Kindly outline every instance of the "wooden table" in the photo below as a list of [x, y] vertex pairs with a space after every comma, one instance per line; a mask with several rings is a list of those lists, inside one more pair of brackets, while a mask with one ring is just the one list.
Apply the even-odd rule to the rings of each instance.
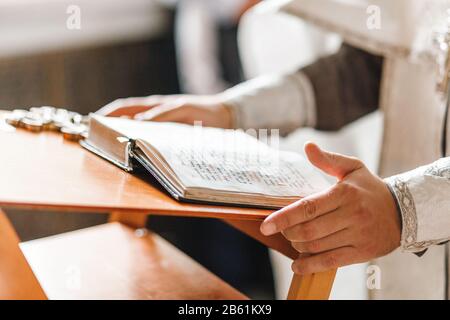
[[[265, 238], [259, 231], [259, 224], [272, 212], [264, 210], [178, 203], [156, 185], [134, 175], [125, 172], [85, 150], [77, 143], [64, 141], [61, 135], [49, 132], [39, 133], [31, 133], [21, 129], [7, 131], [3, 123], [0, 127], [0, 144], [2, 151], [0, 158], [0, 208], [26, 208], [30, 209], [84, 212], [111, 212], [110, 219], [134, 227], [144, 227], [148, 215], [163, 215], [210, 218], [220, 219], [276, 250], [295, 260], [297, 254], [286, 240], [280, 235]], [[330, 293], [336, 270], [305, 277], [294, 276], [289, 295], [290, 299], [327, 299]]]

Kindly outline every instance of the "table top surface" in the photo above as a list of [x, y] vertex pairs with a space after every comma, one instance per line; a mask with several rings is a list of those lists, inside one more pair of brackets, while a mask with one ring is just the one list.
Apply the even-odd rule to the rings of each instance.
[[33, 133], [20, 129], [14, 129], [7, 126], [1, 118], [5, 115], [0, 113], [0, 145], [2, 149], [0, 156], [0, 207], [11, 207], [36, 209], [99, 212], [126, 211], [165, 215], [245, 220], [261, 220], [268, 216], [272, 211], [266, 210], [180, 203], [172, 198], [157, 185], [122, 170], [82, 148], [78, 143], [65, 141], [60, 134], [49, 132]]

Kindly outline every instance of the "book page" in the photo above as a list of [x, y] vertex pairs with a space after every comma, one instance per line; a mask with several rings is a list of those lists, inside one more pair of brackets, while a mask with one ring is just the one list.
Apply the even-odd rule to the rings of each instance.
[[273, 196], [286, 197], [303, 197], [322, 190], [329, 185], [321, 175], [317, 172], [299, 155], [293, 153], [279, 152], [278, 159], [265, 159], [261, 161], [252, 155], [246, 154], [234, 154], [226, 159], [235, 158], [240, 160], [232, 161], [224, 161], [224, 155], [213, 150], [200, 156], [195, 150], [179, 148], [171, 151], [176, 155], [171, 157], [170, 164], [185, 185], [190, 187], [205, 188], [243, 193], [255, 193]]
[[122, 119], [104, 118], [114, 130], [121, 132], [128, 137], [139, 140], [148, 150], [155, 149], [159, 152], [185, 187], [212, 189], [240, 193], [256, 193], [270, 196], [289, 197], [303, 197], [322, 190], [330, 185], [301, 155], [291, 152], [284, 152], [273, 148], [251, 136], [239, 130], [226, 130], [168, 123], [139, 122]]

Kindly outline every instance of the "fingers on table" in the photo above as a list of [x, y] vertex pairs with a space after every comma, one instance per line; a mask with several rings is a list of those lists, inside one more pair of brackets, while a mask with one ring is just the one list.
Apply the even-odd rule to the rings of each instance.
[[292, 242], [306, 242], [323, 238], [331, 235], [348, 227], [351, 221], [348, 217], [348, 213], [343, 207], [321, 216], [313, 220], [293, 226], [282, 231], [282, 233], [286, 239]]
[[296, 225], [310, 221], [339, 208], [342, 201], [343, 189], [340, 185], [336, 185], [323, 192], [314, 195], [303, 199], [271, 215], [265, 220], [261, 226], [261, 232], [267, 236], [283, 231]]

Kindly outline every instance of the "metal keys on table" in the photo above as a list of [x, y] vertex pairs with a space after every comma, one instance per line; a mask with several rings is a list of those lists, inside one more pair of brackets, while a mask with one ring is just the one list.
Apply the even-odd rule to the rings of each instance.
[[52, 131], [61, 132], [65, 140], [78, 141], [87, 137], [88, 125], [89, 120], [87, 116], [83, 116], [78, 113], [69, 111], [65, 109], [56, 108], [47, 106], [42, 107], [34, 107], [29, 110], [17, 109], [13, 111], [6, 117], [6, 121], [8, 124], [18, 128], [23, 128], [31, 132]]

